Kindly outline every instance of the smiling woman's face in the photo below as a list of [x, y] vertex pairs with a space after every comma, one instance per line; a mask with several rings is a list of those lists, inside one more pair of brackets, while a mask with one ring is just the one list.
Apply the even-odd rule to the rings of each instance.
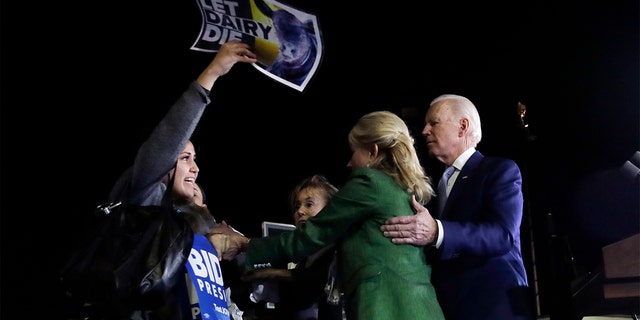
[[194, 197], [194, 193], [197, 187], [196, 183], [195, 183], [199, 172], [199, 168], [195, 162], [196, 156], [194, 145], [189, 141], [179, 156], [177, 160], [176, 168], [172, 170], [174, 179], [173, 192], [174, 197], [185, 198], [190, 199]]

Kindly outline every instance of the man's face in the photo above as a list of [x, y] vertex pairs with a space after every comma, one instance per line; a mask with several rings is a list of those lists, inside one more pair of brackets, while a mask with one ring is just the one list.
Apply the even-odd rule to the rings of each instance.
[[448, 105], [446, 100], [442, 100], [430, 107], [425, 117], [425, 126], [421, 133], [425, 138], [430, 155], [446, 163], [442, 160], [454, 154], [461, 140], [462, 136], [459, 122], [452, 117], [452, 113]]

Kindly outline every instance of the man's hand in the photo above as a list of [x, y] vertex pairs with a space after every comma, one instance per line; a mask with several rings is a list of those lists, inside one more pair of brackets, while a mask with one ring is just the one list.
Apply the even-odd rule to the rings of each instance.
[[385, 237], [391, 238], [392, 242], [398, 244], [411, 244], [421, 246], [425, 246], [433, 243], [437, 240], [438, 232], [438, 228], [437, 223], [430, 214], [428, 209], [423, 206], [412, 195], [412, 204], [416, 212], [413, 216], [404, 216], [389, 218], [381, 228]]

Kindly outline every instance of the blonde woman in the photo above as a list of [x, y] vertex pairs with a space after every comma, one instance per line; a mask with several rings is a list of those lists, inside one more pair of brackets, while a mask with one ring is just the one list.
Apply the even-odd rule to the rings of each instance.
[[426, 175], [419, 161], [414, 145], [414, 141], [404, 121], [392, 112], [378, 111], [363, 115], [347, 135], [352, 154], [347, 166], [353, 170], [346, 182], [319, 213], [294, 230], [271, 237], [252, 239], [245, 247], [246, 255], [245, 268], [252, 270], [267, 265], [299, 260], [330, 244], [335, 244], [338, 254], [339, 270], [344, 294], [347, 319], [352, 320], [425, 319], [444, 319], [430, 280], [431, 266], [427, 263], [423, 247], [404, 245], [395, 245], [380, 232], [381, 225], [392, 216], [413, 214], [411, 203], [412, 194], [419, 202], [426, 203], [434, 196], [430, 178]]

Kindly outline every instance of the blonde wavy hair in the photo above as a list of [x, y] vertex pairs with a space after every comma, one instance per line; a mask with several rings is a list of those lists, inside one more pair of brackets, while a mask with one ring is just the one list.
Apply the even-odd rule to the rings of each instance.
[[367, 114], [360, 118], [349, 133], [348, 138], [350, 144], [359, 147], [368, 147], [376, 144], [379, 150], [378, 155], [368, 166], [382, 171], [389, 175], [401, 186], [410, 193], [415, 194], [417, 200], [423, 204], [427, 203], [435, 194], [431, 179], [426, 173], [419, 161], [413, 139], [405, 122], [394, 113], [387, 111], [376, 111]]

